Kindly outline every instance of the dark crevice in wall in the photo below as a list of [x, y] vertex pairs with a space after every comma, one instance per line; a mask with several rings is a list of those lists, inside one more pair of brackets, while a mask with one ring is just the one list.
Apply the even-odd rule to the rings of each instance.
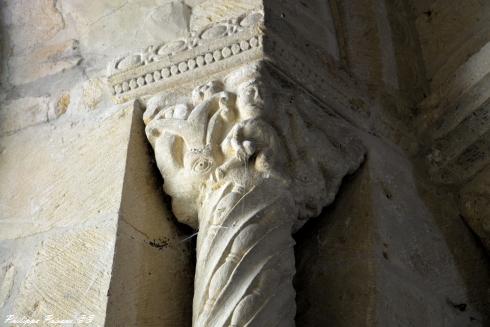
[[179, 222], [173, 213], [172, 208], [172, 201], [171, 197], [164, 192], [163, 189], [164, 180], [156, 164], [154, 151], [148, 141], [147, 145], [150, 155], [152, 162], [153, 171], [152, 173], [156, 180], [159, 185], [162, 185], [161, 195], [162, 201], [167, 209], [169, 213], [168, 219], [171, 223], [175, 225], [177, 229], [180, 236], [180, 242], [188, 243], [191, 250], [189, 254], [192, 267], [192, 272], [194, 276], [196, 263], [197, 262], [196, 255], [197, 233], [199, 233], [189, 226]]
[[349, 62], [346, 41], [347, 43], [346, 35], [346, 31], [342, 19], [345, 15], [342, 10], [339, 0], [331, 0], [329, 2], [331, 11], [336, 33], [339, 52], [340, 62], [339, 64], [340, 68], [348, 72]]
[[[297, 293], [296, 327], [325, 326], [368, 326], [367, 322], [374, 308], [371, 304], [374, 293], [369, 281], [375, 280], [372, 271], [368, 268], [370, 259], [362, 253], [363, 258], [358, 257], [348, 249], [357, 248], [360, 252], [369, 252], [371, 247], [370, 237], [368, 233], [354, 235], [344, 226], [345, 220], [351, 220], [352, 229], [367, 230], [362, 226], [367, 226], [369, 214], [358, 215], [350, 218], [344, 212], [340, 212], [347, 202], [364, 198], [367, 205], [369, 196], [361, 185], [366, 175], [366, 166], [364, 163], [357, 172], [344, 178], [334, 202], [323, 209], [319, 216], [311, 219], [294, 235], [295, 243], [296, 274], [294, 280], [294, 286]], [[353, 266], [365, 267], [356, 271], [351, 270]], [[358, 280], [366, 280], [365, 284], [359, 284]], [[369, 211], [368, 206], [360, 210]], [[345, 290], [340, 293], [339, 288]]]

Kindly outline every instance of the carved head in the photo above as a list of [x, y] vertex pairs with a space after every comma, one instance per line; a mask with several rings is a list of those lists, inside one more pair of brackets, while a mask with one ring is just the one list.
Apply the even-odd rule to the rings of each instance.
[[217, 143], [212, 140], [214, 130], [219, 128], [219, 124], [211, 123], [210, 119], [218, 109], [222, 93], [218, 94], [221, 89], [219, 82], [211, 82], [196, 88], [193, 92], [193, 99], [194, 109], [182, 104], [161, 108], [163, 101], [156, 99], [150, 99], [147, 104], [148, 120], [146, 131], [147, 136], [154, 149], [158, 167], [164, 178], [164, 191], [172, 197], [172, 209], [178, 220], [195, 228], [198, 228], [197, 215], [198, 211], [197, 203], [201, 189], [208, 179], [222, 161]]
[[237, 93], [237, 105], [242, 107], [251, 106], [260, 106], [263, 104], [263, 100], [262, 96], [259, 91], [260, 89], [260, 81], [255, 79], [251, 79], [242, 83], [238, 86]]
[[192, 91], [192, 102], [194, 106], [196, 106], [204, 101], [208, 99], [213, 95], [223, 90], [223, 86], [221, 82], [214, 80], [207, 83], [197, 87]]
[[197, 229], [198, 225], [197, 216], [198, 212], [197, 203], [202, 186], [216, 168], [217, 164], [210, 147], [189, 148], [189, 146], [181, 136], [165, 133], [162, 137], [158, 139], [155, 145], [155, 149], [157, 164], [164, 178], [164, 191], [172, 197], [172, 208], [175, 215], [179, 221]]

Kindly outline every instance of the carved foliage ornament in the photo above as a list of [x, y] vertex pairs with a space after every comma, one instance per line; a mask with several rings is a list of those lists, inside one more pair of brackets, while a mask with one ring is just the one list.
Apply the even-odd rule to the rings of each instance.
[[198, 230], [193, 322], [193, 326], [294, 326], [295, 307], [295, 292], [291, 283], [295, 271], [292, 233], [299, 229], [307, 219], [318, 215], [323, 207], [332, 202], [344, 176], [355, 171], [363, 161], [365, 149], [339, 119], [328, 115], [306, 97], [299, 95], [293, 99], [290, 95], [282, 95], [283, 90], [273, 87], [274, 82], [259, 62], [237, 69], [222, 80], [211, 81], [194, 89], [188, 102], [165, 106], [165, 96], [156, 96], [147, 101], [144, 117], [147, 136], [154, 149], [158, 166], [164, 178], [164, 189], [172, 198], [173, 211], [178, 220]]

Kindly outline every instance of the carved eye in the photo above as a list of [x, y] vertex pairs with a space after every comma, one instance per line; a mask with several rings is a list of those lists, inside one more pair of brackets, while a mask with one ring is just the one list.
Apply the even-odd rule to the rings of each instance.
[[200, 173], [206, 172], [207, 171], [211, 168], [212, 164], [212, 163], [209, 159], [205, 158], [199, 158], [194, 162], [192, 167], [193, 171]]
[[251, 97], [255, 96], [255, 89], [253, 88], [249, 88], [247, 91], [247, 96]]

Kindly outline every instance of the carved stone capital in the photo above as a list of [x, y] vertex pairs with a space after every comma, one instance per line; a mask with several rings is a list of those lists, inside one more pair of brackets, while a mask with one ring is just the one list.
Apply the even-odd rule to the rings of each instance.
[[[172, 90], [204, 84], [211, 79], [220, 79], [230, 71], [257, 60], [266, 61], [291, 80], [298, 84], [325, 107], [333, 110], [344, 119], [365, 130], [370, 128], [371, 107], [375, 107], [372, 101], [349, 76], [339, 69], [332, 73], [332, 67], [339, 64], [336, 58], [338, 50], [328, 50], [328, 46], [336, 43], [335, 36], [330, 29], [334, 27], [323, 26], [323, 20], [333, 21], [327, 3], [313, 5], [309, 11], [299, 10], [297, 2], [264, 1], [264, 7], [259, 7], [233, 18], [210, 24], [198, 30], [191, 32], [189, 37], [165, 43], [149, 46], [144, 50], [116, 58], [107, 67], [107, 77], [108, 87], [116, 104], [139, 98], [151, 96], [159, 92]], [[312, 30], [303, 28], [311, 23]], [[284, 19], [285, 15], [295, 17], [290, 19]], [[311, 19], [318, 14], [314, 23]]]
[[194, 326], [294, 326], [295, 296], [292, 281], [295, 271], [292, 233], [298, 230], [309, 218], [317, 216], [324, 207], [332, 202], [344, 176], [355, 171], [363, 161], [365, 150], [342, 120], [334, 114], [326, 112], [298, 87], [277, 76], [273, 69], [263, 62], [251, 62], [220, 78], [195, 87], [187, 96], [180, 96], [178, 101], [168, 93], [155, 96], [146, 101], [145, 123], [147, 136], [154, 149], [158, 166], [164, 178], [164, 189], [172, 198], [173, 211], [179, 221], [198, 230], [193, 322]]
[[146, 108], [144, 116], [147, 137], [154, 149], [158, 167], [164, 178], [164, 191], [172, 197], [172, 208], [177, 220], [198, 230], [197, 257], [193, 311], [193, 325], [201, 327], [244, 326], [294, 326], [295, 296], [292, 280], [295, 270], [292, 234], [333, 201], [344, 176], [354, 172], [363, 161], [365, 149], [347, 125], [347, 121], [363, 127], [365, 116], [349, 113], [352, 88], [347, 81], [330, 80], [323, 41], [311, 33], [298, 30], [281, 16], [295, 13], [280, 7], [293, 5], [274, 2], [265, 8], [258, 8], [234, 18], [211, 24], [191, 33], [189, 38], [149, 47], [144, 51], [118, 58], [108, 66], [108, 81], [116, 103], [139, 98]]

